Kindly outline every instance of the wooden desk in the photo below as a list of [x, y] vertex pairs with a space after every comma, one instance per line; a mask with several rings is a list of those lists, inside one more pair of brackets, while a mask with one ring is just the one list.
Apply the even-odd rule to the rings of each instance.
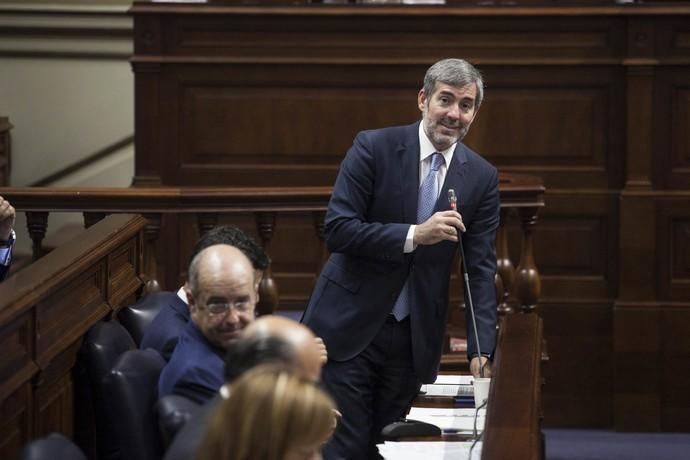
[[[485, 430], [483, 436], [482, 460], [493, 460], [509, 458], [513, 460], [540, 460], [544, 458], [543, 436], [541, 431], [542, 349], [542, 320], [535, 314], [513, 314], [502, 319], [499, 331], [496, 355], [489, 397], [490, 404], [487, 408]], [[454, 404], [453, 398], [420, 396], [414, 404], [423, 407], [469, 407]], [[463, 434], [445, 434], [440, 439], [446, 441], [468, 441], [468, 436]], [[420, 438], [416, 440], [439, 440], [439, 438]]]

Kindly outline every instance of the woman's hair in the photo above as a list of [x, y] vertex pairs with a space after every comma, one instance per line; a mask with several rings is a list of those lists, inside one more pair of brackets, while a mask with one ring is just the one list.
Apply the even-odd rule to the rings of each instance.
[[326, 394], [312, 383], [284, 369], [273, 366], [259, 366], [241, 376], [231, 385], [229, 398], [223, 401], [211, 415], [210, 423], [197, 455], [197, 460], [283, 460], [287, 453], [324, 443], [331, 435], [335, 427], [335, 404]]

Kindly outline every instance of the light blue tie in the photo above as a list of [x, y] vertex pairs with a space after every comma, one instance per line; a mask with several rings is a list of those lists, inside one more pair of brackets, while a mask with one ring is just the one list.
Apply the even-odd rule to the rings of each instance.
[[[427, 175], [424, 179], [419, 189], [418, 198], [417, 223], [420, 224], [426, 221], [433, 213], [439, 192], [439, 181], [440, 169], [444, 162], [442, 154], [436, 152], [431, 155], [431, 168]], [[394, 306], [392, 312], [397, 321], [401, 321], [409, 315], [409, 277], [402, 289]]]

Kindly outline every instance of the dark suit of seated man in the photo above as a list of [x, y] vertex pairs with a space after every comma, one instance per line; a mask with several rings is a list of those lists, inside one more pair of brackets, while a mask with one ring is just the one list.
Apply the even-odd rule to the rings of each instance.
[[189, 460], [193, 459], [204, 435], [209, 415], [213, 412], [222, 397], [227, 397], [231, 388], [231, 382], [248, 370], [261, 364], [278, 364], [295, 370], [295, 372], [313, 381], [319, 381], [323, 359], [322, 352], [312, 332], [306, 327], [286, 318], [271, 316], [264, 316], [254, 322], [245, 329], [240, 339], [230, 344], [225, 359], [225, 383], [218, 394], [191, 416], [189, 420], [177, 435], [166, 453], [164, 460]]
[[[158, 350], [165, 359], [169, 360], [178, 342], [178, 339], [183, 332], [190, 318], [189, 308], [183, 286], [177, 293], [169, 292], [159, 294], [156, 300], [162, 304], [159, 313], [154, 319], [145, 332], [140, 345], [141, 349], [152, 348]], [[192, 259], [201, 251], [213, 245], [222, 244], [233, 246], [241, 250], [249, 259], [255, 271], [256, 283], [258, 285], [270, 263], [270, 259], [259, 244], [237, 227], [231, 226], [218, 226], [203, 234], [192, 250]]]
[[14, 207], [0, 195], [0, 281], [4, 280], [9, 272], [10, 265], [12, 257], [12, 251], [15, 239], [14, 230], [13, 230], [16, 214]]

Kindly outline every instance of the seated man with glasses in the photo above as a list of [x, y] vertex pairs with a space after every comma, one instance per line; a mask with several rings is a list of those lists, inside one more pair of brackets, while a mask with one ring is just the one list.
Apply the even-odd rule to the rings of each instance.
[[207, 248], [197, 254], [190, 263], [185, 291], [189, 304], [191, 319], [184, 328], [168, 364], [162, 371], [159, 381], [159, 398], [171, 394], [179, 394], [201, 404], [211, 399], [224, 383], [224, 356], [230, 344], [239, 338], [241, 331], [255, 319], [255, 306], [258, 300], [255, 272], [248, 258], [237, 248], [226, 245], [215, 245]]

